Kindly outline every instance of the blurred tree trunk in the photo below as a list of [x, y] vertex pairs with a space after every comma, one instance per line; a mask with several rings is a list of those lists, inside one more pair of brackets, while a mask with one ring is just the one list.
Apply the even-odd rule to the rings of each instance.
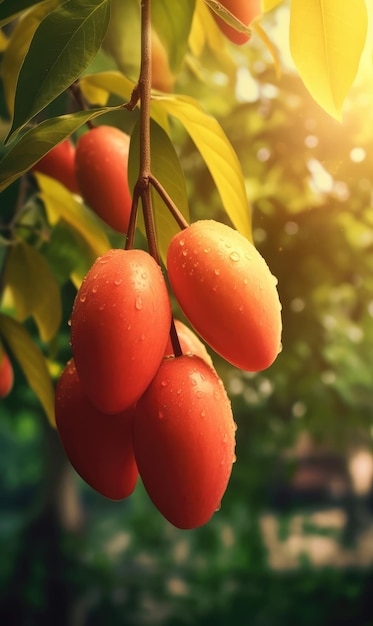
[[1, 623], [19, 626], [66, 626], [72, 623], [71, 618], [74, 600], [73, 593], [66, 574], [71, 567], [70, 560], [65, 551], [63, 539], [68, 534], [78, 534], [82, 532], [84, 521], [82, 505], [79, 499], [73, 471], [67, 460], [58, 438], [57, 432], [45, 423], [43, 446], [42, 448], [45, 480], [40, 487], [40, 491], [27, 517], [19, 543], [19, 556], [3, 607], [5, 620]]

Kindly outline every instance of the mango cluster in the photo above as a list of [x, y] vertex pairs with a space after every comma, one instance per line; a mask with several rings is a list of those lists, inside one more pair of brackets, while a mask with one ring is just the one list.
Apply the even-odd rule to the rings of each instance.
[[[240, 368], [255, 371], [266, 368], [274, 361], [280, 349], [281, 333], [281, 310], [275, 280], [263, 258], [251, 243], [234, 229], [212, 220], [201, 220], [180, 231], [170, 242], [167, 258], [167, 268], [169, 283], [182, 311], [194, 330], [173, 318], [168, 288], [162, 269], [148, 252], [138, 249], [127, 250], [113, 249], [97, 259], [85, 277], [76, 296], [71, 316], [71, 337], [72, 357], [61, 374], [56, 391], [56, 422], [61, 441], [72, 464], [85, 481], [104, 496], [116, 500], [128, 497], [134, 491], [139, 474], [152, 501], [164, 517], [178, 528], [194, 528], [205, 524], [218, 509], [228, 484], [235, 458], [235, 441], [236, 427], [226, 390], [214, 367], [205, 343], [227, 360]], [[170, 341], [170, 330], [174, 323], [180, 346]]]

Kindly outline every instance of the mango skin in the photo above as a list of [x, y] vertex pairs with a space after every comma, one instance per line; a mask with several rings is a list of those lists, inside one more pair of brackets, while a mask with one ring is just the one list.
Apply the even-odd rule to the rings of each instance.
[[[255, 17], [259, 16], [262, 12], [261, 0], [221, 0], [221, 4], [246, 26], [249, 26]], [[233, 43], [237, 45], [242, 45], [248, 41], [250, 37], [244, 33], [238, 31], [228, 24], [214, 12], [213, 13], [214, 18], [223, 34]]]
[[174, 294], [184, 314], [196, 331], [211, 348], [236, 367], [248, 371], [258, 371], [266, 369], [273, 363], [281, 348], [281, 306], [276, 286], [277, 282], [264, 259], [251, 243], [237, 231], [224, 224], [211, 220], [199, 220], [175, 235], [170, 243], [167, 254], [167, 265], [169, 280]]
[[121, 233], [127, 233], [130, 216], [132, 201], [128, 180], [128, 161], [130, 138], [127, 134], [115, 127], [102, 125], [89, 130], [79, 137], [76, 148], [75, 165], [75, 172], [81, 194], [84, 200], [97, 215], [115, 230]]
[[132, 408], [122, 413], [115, 415], [106, 415], [95, 408], [88, 400], [81, 385], [74, 361], [70, 359], [57, 382], [55, 405], [56, 426], [62, 445], [69, 460], [72, 465], [85, 482], [102, 495], [113, 500], [120, 500], [129, 496], [133, 491], [136, 485], [138, 477], [138, 472], [134, 456], [132, 441], [132, 421], [135, 413]]
[[229, 480], [235, 458], [235, 425], [229, 400], [221, 380], [213, 369], [199, 357], [185, 355], [176, 358], [172, 357], [164, 360], [152, 382], [136, 405], [136, 416], [133, 422], [133, 442], [136, 461], [143, 483], [151, 499], [162, 515], [172, 524], [181, 529], [190, 529], [205, 525], [219, 508]]
[[42, 173], [60, 182], [74, 194], [79, 194], [80, 192], [75, 173], [75, 146], [68, 138], [56, 146], [33, 166], [33, 171]]
[[7, 397], [11, 391], [13, 387], [14, 381], [14, 373], [12, 365], [7, 353], [3, 349], [2, 354], [0, 361], [0, 399]]
[[96, 408], [105, 413], [118, 413], [132, 405], [146, 389], [160, 365], [168, 339], [171, 320], [171, 307], [166, 284], [160, 267], [148, 253], [140, 249], [132, 250], [112, 249], [97, 259], [85, 277], [75, 299], [71, 317], [71, 344], [77, 370], [85, 392]]

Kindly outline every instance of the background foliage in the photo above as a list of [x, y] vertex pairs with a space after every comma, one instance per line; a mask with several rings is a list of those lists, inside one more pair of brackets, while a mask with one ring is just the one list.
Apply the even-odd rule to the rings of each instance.
[[[283, 311], [283, 351], [267, 372], [249, 376], [212, 356], [230, 394], [238, 429], [237, 461], [221, 510], [206, 527], [188, 533], [171, 528], [150, 505], [140, 485], [127, 503], [106, 502], [81, 483], [66, 462], [53, 427], [53, 389], [59, 371], [70, 355], [68, 322], [77, 286], [95, 258], [112, 245], [123, 246], [123, 238], [109, 230], [82, 203], [54, 180], [28, 173], [32, 164], [67, 135], [78, 136], [87, 120], [113, 124], [132, 134], [131, 160], [132, 180], [136, 177], [138, 111], [127, 112], [120, 107], [130, 96], [139, 69], [138, 2], [3, 0], [0, 5], [1, 41], [1, 132], [4, 142], [0, 164], [0, 255], [2, 291], [0, 333], [14, 364], [16, 385], [8, 398], [0, 401], [1, 594], [3, 618], [18, 624], [197, 624], [329, 624], [373, 624], [369, 595], [372, 575], [368, 547], [364, 559], [359, 547], [371, 525], [370, 494], [354, 494], [347, 462], [358, 449], [371, 450], [372, 422], [373, 287], [372, 234], [372, 102], [371, 37], [366, 38], [365, 2], [356, 1], [353, 14], [341, 0], [312, 3], [332, 16], [342, 10], [343, 21], [331, 20], [321, 30], [319, 9], [305, 17], [302, 0], [263, 3], [267, 10], [247, 45], [238, 48], [223, 40], [204, 3], [153, 1], [154, 27], [166, 48], [175, 82], [172, 92], [153, 91], [152, 159], [154, 170], [181, 210], [192, 219], [210, 217], [231, 223], [252, 238], [278, 279]], [[294, 515], [304, 515], [300, 535], [324, 539], [323, 549], [335, 543], [339, 556], [315, 570], [312, 554], [299, 551], [295, 567], [290, 554], [276, 567], [265, 531], [267, 519], [275, 520], [277, 541], [291, 539]], [[329, 464], [317, 483], [313, 472], [300, 482], [299, 444], [305, 437]], [[337, 527], [312, 524], [314, 512], [338, 508], [345, 523]], [[174, 227], [158, 200], [157, 225], [163, 251]], [[81, 87], [90, 109], [80, 112], [68, 86], [82, 74]], [[61, 32], [60, 19], [74, 26]], [[333, 38], [335, 58], [326, 53]]]

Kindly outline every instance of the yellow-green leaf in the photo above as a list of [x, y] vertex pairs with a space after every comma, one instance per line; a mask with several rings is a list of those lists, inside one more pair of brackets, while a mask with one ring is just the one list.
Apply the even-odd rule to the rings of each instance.
[[1, 29], [0, 31], [0, 52], [3, 52], [6, 48], [8, 44], [8, 39], [5, 34]]
[[91, 210], [86, 207], [78, 200], [61, 184], [57, 181], [49, 177], [39, 173], [35, 173], [40, 191], [40, 196], [44, 204], [46, 210], [49, 223], [54, 226], [61, 218], [82, 236], [92, 250], [92, 254], [94, 259], [103, 254], [111, 247], [108, 237], [104, 231], [105, 227], [103, 223]]
[[[115, 71], [106, 71], [83, 76], [80, 81], [80, 86], [85, 97], [90, 103], [102, 106], [106, 104], [109, 94], [115, 95], [123, 99], [123, 103], [129, 101], [136, 83], [132, 81], [119, 72]], [[151, 109], [151, 115], [154, 120], [168, 132], [168, 119], [163, 107], [158, 105], [156, 101], [152, 100]]]
[[49, 341], [55, 336], [60, 326], [62, 315], [62, 309], [60, 291], [57, 283], [53, 276], [45, 259], [37, 250], [22, 240], [16, 245], [11, 247], [7, 261], [5, 278], [7, 287], [11, 293], [15, 308], [17, 319], [22, 322], [32, 315], [36, 323], [42, 341]]
[[224, 208], [236, 229], [249, 239], [252, 240], [251, 221], [251, 213], [246, 193], [243, 175], [239, 160], [231, 144], [216, 119], [204, 112], [199, 103], [190, 97], [178, 96], [162, 96], [154, 99], [163, 105], [168, 114], [178, 119], [183, 125], [198, 149], [208, 168], [213, 178], [220, 195]]
[[45, 358], [39, 348], [23, 325], [9, 316], [4, 314], [0, 314], [0, 333], [6, 341], [12, 354], [17, 361], [25, 376], [30, 386], [40, 401], [51, 425], [55, 427], [54, 404], [54, 389]]
[[305, 85], [313, 97], [323, 109], [336, 119], [341, 120], [343, 102], [356, 76], [367, 33], [367, 12], [365, 0], [292, 0], [291, 4], [290, 25], [290, 46], [293, 59], [299, 73]]
[[26, 54], [36, 30], [42, 20], [47, 14], [53, 8], [57, 5], [57, 0], [50, 0], [32, 8], [23, 15], [17, 23], [9, 39], [8, 45], [3, 57], [1, 65], [1, 74], [4, 86], [4, 91], [8, 112], [13, 116], [15, 94], [19, 72]]
[[[86, 75], [80, 79], [79, 84], [85, 97], [87, 98], [89, 102], [102, 106], [106, 105], [107, 98], [107, 94], [111, 93], [116, 95], [123, 99], [124, 102], [130, 100], [132, 92], [135, 86], [135, 82], [131, 80], [118, 71], [113, 70]], [[100, 98], [96, 101], [91, 98]]]

